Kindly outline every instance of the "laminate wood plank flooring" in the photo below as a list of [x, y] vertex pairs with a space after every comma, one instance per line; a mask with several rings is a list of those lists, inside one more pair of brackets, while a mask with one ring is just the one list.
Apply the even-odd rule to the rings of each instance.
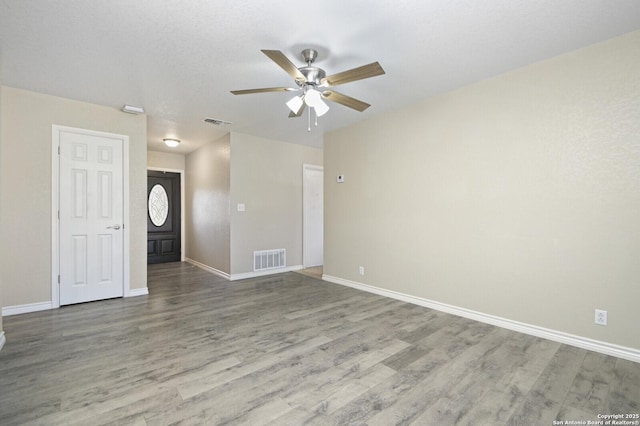
[[310, 267], [295, 271], [295, 272], [319, 279], [322, 279], [323, 271], [323, 266], [318, 266], [314, 267]]
[[290, 273], [230, 282], [186, 263], [149, 265], [148, 274], [149, 296], [95, 302], [3, 318], [7, 342], [0, 354], [0, 425], [305, 425], [552, 425], [556, 421], [596, 421], [599, 414], [636, 414], [640, 412], [640, 364], [541, 339], [322, 281], [308, 274]]

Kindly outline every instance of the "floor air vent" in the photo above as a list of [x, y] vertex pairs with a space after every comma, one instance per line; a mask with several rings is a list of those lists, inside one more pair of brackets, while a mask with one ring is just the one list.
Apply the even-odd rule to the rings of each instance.
[[286, 266], [286, 249], [276, 249], [270, 250], [254, 251], [254, 272], [263, 271], [273, 269], [282, 268]]

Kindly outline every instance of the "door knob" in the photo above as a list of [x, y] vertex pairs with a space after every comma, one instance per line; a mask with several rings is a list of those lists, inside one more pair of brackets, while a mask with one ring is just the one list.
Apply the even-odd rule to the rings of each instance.
[[107, 227], [107, 229], [111, 229], [118, 230], [122, 227], [118, 224], [115, 224], [117, 225]]

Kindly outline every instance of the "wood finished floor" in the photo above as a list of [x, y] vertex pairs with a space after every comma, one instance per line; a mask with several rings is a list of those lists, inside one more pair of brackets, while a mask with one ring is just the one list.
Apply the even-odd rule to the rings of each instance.
[[104, 301], [3, 318], [8, 343], [0, 353], [0, 425], [93, 425], [242, 424], [253, 425], [394, 425], [552, 425], [553, 420], [597, 420], [597, 414], [640, 413], [640, 364], [579, 349], [328, 283], [297, 273], [230, 282], [185, 263], [149, 266], [149, 296]]
[[322, 279], [323, 272], [323, 268], [322, 266], [318, 266], [316, 267], [312, 267], [299, 270], [295, 271], [295, 272], [303, 274], [314, 278], [321, 279]]

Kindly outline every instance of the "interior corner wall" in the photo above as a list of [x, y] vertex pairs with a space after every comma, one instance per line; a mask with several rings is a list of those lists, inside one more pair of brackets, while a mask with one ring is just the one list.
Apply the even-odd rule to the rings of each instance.
[[[302, 267], [302, 186], [303, 164], [323, 165], [323, 154], [321, 149], [232, 132], [231, 141], [231, 275], [253, 273], [253, 251], [286, 248], [286, 259], [287, 267]], [[241, 212], [237, 211], [237, 204], [245, 204], [245, 211]]]
[[[5, 339], [4, 334], [3, 324], [2, 307], [4, 306], [3, 301], [2, 292], [4, 278], [2, 273], [0, 269], [0, 350], [4, 344]], [[0, 73], [0, 165], [2, 162], [3, 152], [2, 131], [2, 77]], [[3, 237], [1, 223], [2, 225], [2, 195], [0, 191], [0, 245], [1, 246], [5, 246], [6, 243]], [[1, 191], [2, 185], [2, 177], [0, 172], [0, 189]], [[0, 72], [2, 68], [1, 66], [2, 62], [1, 54], [0, 57]]]
[[186, 156], [185, 197], [186, 246], [185, 253], [186, 258], [194, 261], [228, 275], [230, 271], [230, 223], [229, 210], [230, 188], [230, 135], [228, 134], [207, 144]]
[[179, 154], [155, 151], [147, 151], [147, 168], [155, 168], [169, 170], [185, 170], [186, 164], [186, 159], [185, 155]]
[[52, 227], [51, 220], [52, 192], [52, 125], [59, 125], [120, 134], [129, 135], [129, 192], [130, 214], [127, 224], [130, 228], [130, 289], [146, 288], [146, 116], [127, 115], [116, 109], [3, 86], [0, 110], [2, 125], [0, 136], [2, 147], [0, 170], [0, 206], [2, 245], [0, 249], [0, 269], [4, 307], [41, 303], [51, 301], [51, 244]]
[[[640, 298], [640, 122], [640, 32], [633, 33], [519, 69], [325, 135], [325, 275], [349, 281], [628, 348], [640, 349], [638, 326], [638, 302]], [[609, 325], [594, 325], [595, 308], [608, 310]], [[336, 184], [334, 176], [344, 174], [346, 183]], [[358, 275], [358, 266], [365, 266], [366, 275]]]

